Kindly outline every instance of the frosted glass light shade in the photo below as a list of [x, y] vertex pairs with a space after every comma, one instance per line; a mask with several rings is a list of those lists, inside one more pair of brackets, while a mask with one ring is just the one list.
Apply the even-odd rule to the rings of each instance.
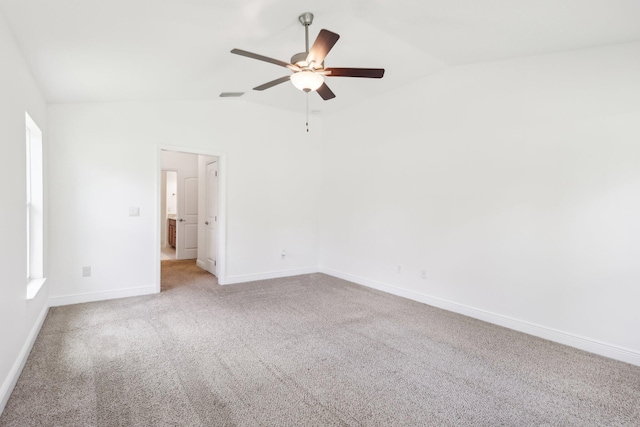
[[324, 82], [324, 76], [321, 74], [315, 73], [312, 71], [303, 70], [295, 73], [291, 75], [290, 79], [294, 86], [300, 90], [307, 92], [314, 91], [318, 89]]

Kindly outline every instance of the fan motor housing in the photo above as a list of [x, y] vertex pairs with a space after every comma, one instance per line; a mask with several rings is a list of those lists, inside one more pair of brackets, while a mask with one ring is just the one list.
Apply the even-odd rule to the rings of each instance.
[[[294, 54], [291, 58], [291, 64], [299, 65], [303, 65], [306, 66], [306, 59], [308, 55], [308, 52], [301, 52]], [[301, 63], [303, 64], [298, 64]]]
[[[307, 56], [310, 54], [307, 52], [301, 52], [294, 54], [291, 58], [291, 64], [297, 65], [298, 66], [303, 69], [308, 67], [310, 68], [308, 63], [306, 62]], [[316, 70], [323, 68], [324, 64], [324, 61], [319, 67], [317, 63], [313, 68]]]

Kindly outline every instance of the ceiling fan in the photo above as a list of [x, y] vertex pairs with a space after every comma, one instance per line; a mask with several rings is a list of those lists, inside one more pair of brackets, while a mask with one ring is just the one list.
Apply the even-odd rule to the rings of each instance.
[[325, 100], [333, 99], [335, 95], [324, 81], [326, 77], [349, 77], [372, 78], [383, 78], [385, 69], [369, 68], [324, 68], [324, 60], [326, 56], [341, 36], [323, 28], [309, 50], [309, 27], [313, 21], [314, 15], [308, 12], [299, 16], [299, 20], [305, 29], [305, 52], [298, 53], [292, 56], [290, 63], [282, 61], [239, 49], [232, 49], [231, 53], [289, 68], [294, 73], [252, 88], [258, 91], [262, 91], [290, 80], [295, 87], [307, 93], [315, 91]]

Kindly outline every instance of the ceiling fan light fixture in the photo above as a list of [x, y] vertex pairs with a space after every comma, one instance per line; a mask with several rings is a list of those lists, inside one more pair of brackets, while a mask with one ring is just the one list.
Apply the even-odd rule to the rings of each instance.
[[291, 59], [290, 63], [243, 50], [234, 48], [230, 53], [288, 68], [294, 74], [284, 76], [253, 88], [258, 91], [262, 91], [283, 83], [290, 80], [297, 89], [307, 93], [314, 91], [325, 101], [332, 99], [336, 96], [324, 81], [325, 77], [382, 78], [385, 70], [376, 68], [325, 68], [324, 63], [325, 58], [339, 39], [339, 35], [323, 28], [309, 48], [309, 27], [313, 20], [313, 13], [304, 13], [298, 17], [305, 30], [305, 51], [294, 54]]
[[293, 85], [298, 89], [302, 91], [307, 92], [315, 91], [323, 85], [324, 81], [324, 75], [307, 70], [302, 70], [291, 75], [290, 79]]

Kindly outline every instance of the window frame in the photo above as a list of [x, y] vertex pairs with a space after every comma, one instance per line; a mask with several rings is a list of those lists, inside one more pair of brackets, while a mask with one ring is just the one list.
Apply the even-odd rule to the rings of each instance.
[[34, 299], [46, 280], [44, 272], [44, 172], [42, 132], [26, 111], [25, 113], [25, 132], [26, 174], [25, 178], [26, 190], [25, 194], [26, 202], [26, 282], [26, 299]]

